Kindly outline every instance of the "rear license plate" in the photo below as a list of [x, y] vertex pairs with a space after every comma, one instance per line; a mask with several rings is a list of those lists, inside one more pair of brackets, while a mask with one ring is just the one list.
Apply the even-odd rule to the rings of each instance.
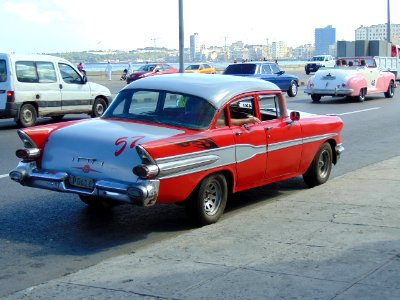
[[337, 77], [330, 75], [326, 75], [328, 76], [323, 76], [322, 79], [325, 80], [335, 80], [336, 78]]
[[94, 187], [94, 180], [89, 178], [79, 176], [71, 175], [69, 177], [69, 184], [75, 186], [89, 189], [93, 189]]

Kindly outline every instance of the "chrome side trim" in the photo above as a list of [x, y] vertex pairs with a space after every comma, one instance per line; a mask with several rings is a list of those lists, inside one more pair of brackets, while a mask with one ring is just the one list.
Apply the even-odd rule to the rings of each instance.
[[205, 156], [189, 158], [177, 161], [166, 162], [158, 164], [160, 171], [160, 177], [164, 177], [171, 174], [205, 166], [209, 165], [214, 163], [220, 159], [220, 157], [216, 155], [207, 155]]

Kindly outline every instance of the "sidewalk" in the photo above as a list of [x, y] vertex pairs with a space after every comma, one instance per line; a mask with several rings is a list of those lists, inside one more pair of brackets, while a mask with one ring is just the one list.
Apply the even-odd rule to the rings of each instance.
[[240, 212], [213, 225], [191, 230], [175, 238], [164, 241], [133, 253], [110, 259], [87, 269], [11, 295], [5, 299], [223, 299], [400, 299], [400, 157], [396, 157], [336, 178], [319, 187], [300, 191], [276, 201], [267, 201], [250, 210]]

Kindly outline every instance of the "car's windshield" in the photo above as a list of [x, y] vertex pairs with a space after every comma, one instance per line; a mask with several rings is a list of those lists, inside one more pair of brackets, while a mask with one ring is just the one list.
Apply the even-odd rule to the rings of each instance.
[[312, 61], [324, 61], [324, 57], [322, 57], [316, 56], [318, 57], [314, 57], [313, 56]]
[[153, 71], [156, 66], [157, 65], [144, 65], [140, 67], [136, 70], [139, 71]]
[[165, 91], [155, 90], [141, 90], [127, 89], [121, 91], [103, 115], [104, 118], [114, 118], [126, 120], [140, 121], [180, 127], [192, 129], [205, 129], [209, 127], [217, 110], [207, 101], [196, 96]]
[[234, 64], [230, 65], [225, 69], [224, 74], [231, 74], [229, 75], [236, 74], [255, 74], [256, 66], [256, 64]]

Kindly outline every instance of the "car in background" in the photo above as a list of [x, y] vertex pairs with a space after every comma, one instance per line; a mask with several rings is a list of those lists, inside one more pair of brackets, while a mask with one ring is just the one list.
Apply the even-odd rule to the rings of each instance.
[[393, 98], [396, 85], [395, 76], [392, 72], [380, 70], [377, 66], [375, 59], [372, 57], [344, 57], [337, 60], [345, 62], [345, 66], [338, 66], [328, 69], [320, 69], [314, 75], [309, 78], [305, 92], [306, 94], [310, 95], [313, 102], [319, 102], [323, 96], [333, 96], [351, 97], [360, 102], [364, 101], [366, 96], [370, 94], [384, 93], [386, 98]]
[[308, 76], [311, 72], [315, 72], [324, 67], [334, 67], [335, 65], [335, 58], [331, 55], [316, 55], [311, 58], [305, 65], [305, 72]]
[[224, 70], [223, 74], [256, 78], [268, 81], [273, 83], [277, 85], [281, 90], [287, 92], [288, 97], [295, 97], [298, 92], [299, 80], [298, 76], [285, 73], [285, 71], [282, 71], [277, 63], [265, 61], [257, 62], [253, 61], [251, 62], [237, 63], [231, 64]]
[[15, 152], [22, 161], [10, 174], [11, 179], [25, 186], [77, 194], [84, 203], [94, 208], [102, 208], [124, 203], [145, 206], [166, 203], [185, 204], [188, 215], [199, 225], [215, 223], [223, 212], [230, 194], [301, 175], [308, 186], [313, 187], [324, 183], [328, 180], [333, 164], [337, 163], [343, 148], [341, 142], [342, 121], [339, 116], [303, 114], [296, 111], [287, 112], [284, 94], [275, 84], [266, 81], [238, 76], [193, 74], [172, 74], [168, 76], [154, 76], [135, 81], [121, 90], [101, 118], [53, 124], [18, 130], [18, 135], [25, 146]]
[[168, 74], [177, 73], [180, 71], [179, 70], [171, 65], [164, 63], [151, 63], [143, 65], [128, 75], [126, 81], [128, 84], [136, 80], [147, 77], [157, 75], [163, 75]]
[[186, 67], [185, 69], [185, 73], [194, 73], [211, 74], [216, 74], [216, 69], [210, 65], [205, 63], [200, 63], [198, 64], [192, 64]]

